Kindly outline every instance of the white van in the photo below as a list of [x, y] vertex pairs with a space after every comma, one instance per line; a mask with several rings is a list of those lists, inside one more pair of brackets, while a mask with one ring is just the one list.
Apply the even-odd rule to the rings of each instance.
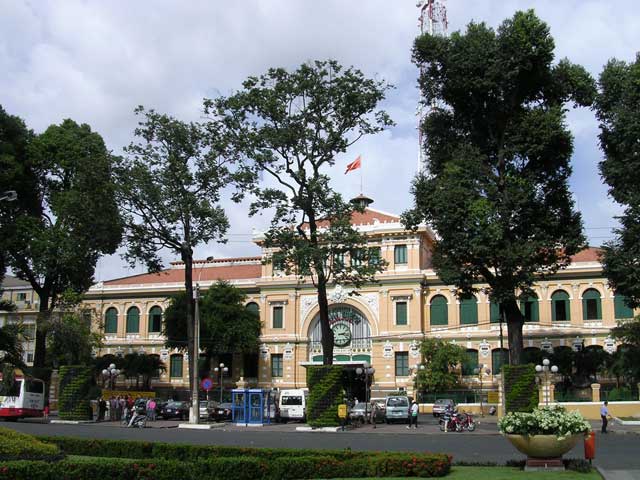
[[298, 420], [305, 421], [306, 417], [306, 409], [308, 394], [308, 390], [304, 389], [293, 389], [289, 390], [281, 390], [280, 393], [278, 402], [280, 421], [285, 422], [292, 420]]

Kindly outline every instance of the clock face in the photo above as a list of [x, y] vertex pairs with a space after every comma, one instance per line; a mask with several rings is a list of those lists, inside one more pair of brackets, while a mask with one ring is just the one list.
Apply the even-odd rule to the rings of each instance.
[[334, 342], [335, 346], [342, 347], [349, 345], [351, 341], [351, 327], [348, 323], [344, 322], [340, 322], [335, 324], [332, 328], [334, 335]]

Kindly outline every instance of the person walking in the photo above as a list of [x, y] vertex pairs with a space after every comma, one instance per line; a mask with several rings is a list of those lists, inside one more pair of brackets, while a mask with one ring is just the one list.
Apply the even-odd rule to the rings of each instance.
[[418, 426], [418, 419], [419, 407], [416, 401], [414, 399], [409, 410], [409, 416], [410, 423], [407, 427], [409, 430], [413, 425], [417, 430]]
[[600, 410], [601, 420], [602, 418], [602, 424], [601, 433], [603, 434], [607, 434], [608, 417], [611, 417], [609, 413], [608, 406], [608, 401], [605, 401], [603, 405]]

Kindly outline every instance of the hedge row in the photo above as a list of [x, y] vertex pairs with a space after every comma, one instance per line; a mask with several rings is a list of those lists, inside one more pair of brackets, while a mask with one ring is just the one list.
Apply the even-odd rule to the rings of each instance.
[[374, 457], [339, 460], [329, 456], [295, 457], [281, 457], [269, 460], [255, 457], [226, 457], [196, 460], [187, 462], [161, 459], [157, 460], [132, 460], [112, 458], [67, 459], [56, 463], [29, 461], [4, 462], [0, 467], [0, 480], [42, 480], [62, 477], [66, 480], [83, 480], [90, 478], [165, 480], [200, 480], [204, 478], [226, 480], [230, 479], [245, 480], [261, 479], [268, 480], [354, 477], [439, 477], [447, 475], [450, 471], [451, 459], [445, 455], [380, 454]]
[[38, 440], [32, 436], [8, 428], [0, 427], [0, 461], [16, 459], [27, 459], [57, 460], [62, 458], [58, 447]]
[[[395, 456], [403, 456], [403, 453], [372, 452], [357, 452], [350, 450], [319, 450], [253, 448], [226, 446], [219, 446], [176, 444], [153, 442], [115, 440], [87, 439], [67, 437], [49, 437], [39, 436], [38, 439], [58, 446], [64, 454], [70, 455], [132, 459], [149, 459], [187, 461], [204, 460], [214, 458], [249, 457], [261, 460], [273, 460], [283, 458], [293, 458], [330, 457], [335, 460], [344, 461], [358, 459], [368, 460], [383, 456], [391, 458]], [[422, 461], [439, 461], [449, 459], [445, 454], [427, 454], [417, 453], [410, 456]]]

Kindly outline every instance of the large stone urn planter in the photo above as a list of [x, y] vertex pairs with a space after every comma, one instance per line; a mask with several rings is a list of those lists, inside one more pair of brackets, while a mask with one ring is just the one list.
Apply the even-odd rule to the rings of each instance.
[[584, 434], [576, 434], [559, 439], [554, 435], [521, 435], [505, 434], [506, 437], [514, 447], [529, 458], [542, 459], [546, 459], [561, 458], [563, 454], [569, 452], [584, 436]]

